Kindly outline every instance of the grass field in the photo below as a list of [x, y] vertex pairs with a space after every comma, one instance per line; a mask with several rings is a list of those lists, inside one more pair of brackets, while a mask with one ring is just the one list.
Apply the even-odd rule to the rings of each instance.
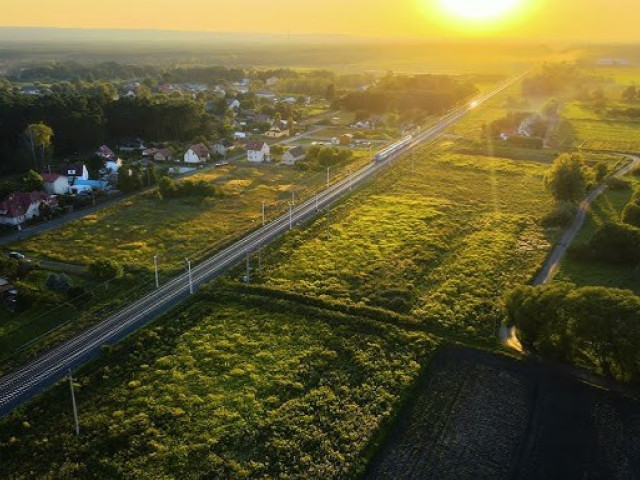
[[77, 391], [82, 436], [74, 437], [66, 383], [0, 422], [0, 478], [38, 479], [283, 478], [352, 478], [363, 469], [372, 442], [390, 418], [438, 344], [437, 339], [423, 332], [408, 332], [392, 326], [276, 301], [222, 293], [216, 288], [125, 342], [95, 365], [79, 373]]
[[640, 122], [630, 122], [607, 120], [571, 120], [570, 125], [574, 135], [574, 147], [586, 150], [621, 152], [628, 152], [633, 153], [640, 152]]
[[315, 221], [309, 229], [290, 233], [268, 260], [263, 273], [264, 282], [270, 287], [355, 304], [384, 308], [459, 329], [473, 328], [492, 336], [499, 315], [501, 296], [512, 285], [528, 282], [547, 253], [556, 232], [546, 232], [536, 223], [553, 206], [550, 196], [544, 189], [543, 181], [546, 165], [442, 152], [435, 155], [426, 149], [417, 155], [413, 174], [409, 159], [394, 166], [365, 191], [354, 194], [347, 202]]

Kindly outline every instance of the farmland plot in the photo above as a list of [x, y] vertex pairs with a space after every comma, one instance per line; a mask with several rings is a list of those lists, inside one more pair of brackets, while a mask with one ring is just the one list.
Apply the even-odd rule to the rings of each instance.
[[440, 353], [420, 385], [416, 400], [395, 425], [383, 447], [366, 472], [364, 479], [513, 479], [524, 480], [558, 478], [629, 479], [640, 470], [640, 403], [552, 374], [544, 369], [469, 350], [451, 349]]

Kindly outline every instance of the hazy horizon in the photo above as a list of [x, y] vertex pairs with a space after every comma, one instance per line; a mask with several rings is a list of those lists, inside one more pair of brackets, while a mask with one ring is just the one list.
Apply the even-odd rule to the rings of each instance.
[[[336, 0], [309, 1], [302, 10], [299, 3], [292, 0], [273, 0], [265, 9], [263, 3], [253, 0], [205, 2], [201, 0], [185, 0], [179, 3], [142, 0], [135, 3], [117, 0], [92, 4], [90, 8], [78, 0], [68, 0], [54, 3], [41, 0], [25, 0], [19, 7], [7, 0], [0, 0], [3, 16], [0, 27], [76, 29], [83, 32], [100, 31], [177, 32], [253, 35], [257, 34], [286, 35], [337, 36], [355, 38], [399, 40], [421, 40], [492, 39], [552, 42], [573, 42], [578, 41], [614, 43], [630, 43], [638, 40], [635, 31], [636, 5], [629, 0], [591, 0], [588, 11], [576, 0], [515, 0], [499, 2], [488, 0], [403, 0], [370, 4], [362, 0], [352, 0], [347, 5]], [[481, 7], [508, 10], [487, 18], [479, 18], [474, 10]], [[514, 4], [508, 9], [500, 6], [507, 3]]]

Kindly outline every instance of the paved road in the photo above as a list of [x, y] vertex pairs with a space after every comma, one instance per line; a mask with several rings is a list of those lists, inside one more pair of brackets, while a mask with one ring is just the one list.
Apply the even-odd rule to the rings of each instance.
[[[49, 387], [64, 376], [71, 369], [76, 368], [98, 355], [102, 346], [115, 343], [176, 305], [190, 295], [189, 279], [186, 273], [174, 278], [164, 285], [73, 338], [47, 352], [14, 372], [0, 378], [0, 416], [4, 415], [23, 402]], [[382, 162], [369, 164], [350, 176], [341, 180], [313, 198], [291, 209], [289, 214], [283, 215], [206, 260], [192, 269], [192, 281], [194, 288], [215, 278], [242, 261], [248, 253], [255, 251], [283, 234], [291, 228], [316, 216], [318, 212], [334, 203], [387, 167], [406, 151], [441, 135], [445, 129], [466, 115], [469, 111], [510, 86], [523, 76], [519, 76], [474, 100], [470, 105], [465, 105], [443, 117], [439, 123], [416, 135], [413, 142], [402, 151]]]
[[[553, 278], [562, 260], [566, 254], [568, 248], [579, 232], [583, 225], [589, 210], [594, 202], [607, 188], [606, 184], [602, 184], [588, 194], [588, 195], [581, 203], [575, 218], [569, 229], [565, 233], [558, 244], [554, 247], [551, 253], [547, 258], [542, 268], [531, 284], [535, 286], [543, 285], [549, 283]], [[522, 352], [523, 350], [522, 346], [517, 338], [516, 329], [513, 325], [512, 327], [501, 326], [499, 332], [499, 337], [503, 344], [515, 350]], [[631, 156], [632, 161], [627, 165], [619, 169], [614, 173], [614, 177], [620, 177], [626, 174], [640, 163], [640, 157]]]

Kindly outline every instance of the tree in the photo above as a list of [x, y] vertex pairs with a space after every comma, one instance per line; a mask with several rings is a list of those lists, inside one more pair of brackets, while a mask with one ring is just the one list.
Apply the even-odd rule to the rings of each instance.
[[53, 135], [53, 130], [47, 125], [41, 122], [36, 124], [30, 124], [25, 131], [24, 135], [32, 156], [36, 170], [40, 170], [40, 166], [38, 163], [38, 155], [40, 157], [42, 167], [44, 164], [44, 157], [45, 149], [50, 146]]
[[42, 191], [44, 188], [44, 182], [43, 177], [34, 170], [30, 170], [22, 179], [22, 187], [23, 191], [27, 192]]
[[177, 188], [175, 182], [170, 177], [165, 175], [160, 178], [158, 185], [159, 191], [161, 196], [166, 199], [175, 197], [177, 193]]
[[622, 221], [627, 224], [636, 227], [640, 227], [640, 206], [634, 203], [630, 202], [630, 203], [626, 205], [623, 211], [622, 216]]
[[91, 263], [88, 268], [90, 273], [97, 278], [101, 280], [107, 280], [121, 277], [124, 271], [122, 266], [114, 260], [108, 259], [100, 259]]
[[335, 100], [336, 96], [336, 89], [335, 85], [332, 83], [327, 86], [326, 90], [325, 95], [326, 100], [331, 103]]
[[624, 90], [622, 94], [622, 98], [625, 102], [630, 103], [634, 103], [639, 101], [640, 99], [640, 92], [636, 89], [635, 85], [630, 85]]
[[599, 182], [604, 179], [607, 175], [609, 170], [607, 165], [602, 162], [597, 163], [594, 168], [595, 172], [595, 178], [596, 182]]
[[558, 201], [568, 201], [577, 202], [584, 196], [589, 179], [582, 154], [562, 154], [556, 158], [546, 178], [546, 183], [547, 187]]
[[63, 274], [59, 274], [51, 273], [47, 279], [46, 284], [47, 288], [55, 292], [64, 293], [73, 287], [71, 279], [67, 275]]
[[598, 228], [591, 239], [589, 245], [593, 251], [596, 258], [602, 261], [615, 264], [623, 264], [628, 263], [635, 264], [640, 262], [640, 229], [630, 225], [618, 223], [608, 222]]

